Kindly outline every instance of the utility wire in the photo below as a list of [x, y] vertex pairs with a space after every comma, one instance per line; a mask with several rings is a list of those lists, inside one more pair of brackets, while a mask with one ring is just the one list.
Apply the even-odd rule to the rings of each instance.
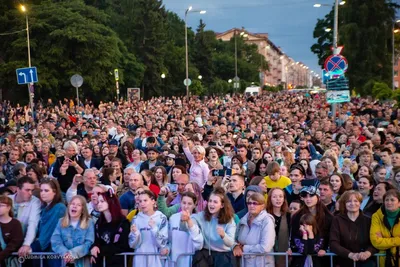
[[3, 36], [15, 34], [25, 31], [27, 30], [25, 29], [21, 30], [8, 33], [0, 33], [0, 36]]

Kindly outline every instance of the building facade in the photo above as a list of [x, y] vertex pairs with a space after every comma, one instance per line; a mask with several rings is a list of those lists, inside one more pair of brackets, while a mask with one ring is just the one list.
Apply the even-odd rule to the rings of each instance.
[[[243, 29], [235, 28], [216, 35], [217, 39], [224, 41], [228, 41], [235, 37], [239, 38], [243, 38], [244, 42], [250, 44], [254, 44], [258, 47], [258, 51], [265, 59], [268, 62], [269, 70], [260, 72], [260, 84], [263, 85], [273, 86], [282, 85], [288, 89], [302, 86], [311, 87], [311, 73], [308, 67], [304, 64], [296, 61], [288, 56], [270, 40], [267, 33], [251, 33]], [[240, 73], [237, 74], [240, 78]]]

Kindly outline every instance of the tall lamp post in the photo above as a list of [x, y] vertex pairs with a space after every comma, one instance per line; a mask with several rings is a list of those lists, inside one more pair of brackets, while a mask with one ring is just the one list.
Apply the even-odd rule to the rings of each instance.
[[187, 24], [187, 17], [188, 13], [197, 13], [204, 14], [207, 12], [204, 10], [193, 10], [191, 5], [186, 9], [185, 14], [185, 46], [186, 72], [186, 77], [185, 81], [186, 89], [187, 101], [189, 101], [189, 68], [188, 51]]
[[[339, 9], [339, 5], [343, 5], [347, 2], [345, 1], [343, 1], [335, 0], [334, 5], [334, 20], [333, 39], [333, 45], [334, 53], [337, 53], [338, 43], [338, 21]], [[336, 108], [337, 104], [332, 104], [332, 113], [334, 121], [335, 121], [336, 115]], [[331, 5], [323, 4], [313, 4], [315, 5], [313, 6], [318, 8], [322, 6], [329, 6]]]
[[395, 90], [395, 33], [399, 33], [400, 31], [399, 29], [395, 29], [396, 24], [399, 23], [400, 23], [400, 20], [397, 20], [393, 23], [392, 28], [392, 90]]
[[[20, 10], [25, 14], [26, 22], [27, 43], [28, 57], [28, 66], [31, 67], [31, 60], [30, 45], [29, 26], [29, 22], [28, 17], [27, 10], [26, 6], [21, 4], [20, 6]], [[30, 91], [30, 89], [31, 85], [33, 89], [33, 83], [29, 83], [31, 84], [28, 84], [28, 92], [29, 100], [32, 112], [32, 117], [34, 116], [33, 114], [34, 110], [33, 97]]]
[[[235, 92], [237, 88], [238, 89], [239, 89], [239, 85], [238, 68], [238, 64], [237, 47], [237, 30], [236, 28], [234, 33], [235, 43], [235, 69], [234, 86]], [[240, 32], [240, 36], [246, 38], [248, 35], [244, 30], [242, 26], [242, 31]]]

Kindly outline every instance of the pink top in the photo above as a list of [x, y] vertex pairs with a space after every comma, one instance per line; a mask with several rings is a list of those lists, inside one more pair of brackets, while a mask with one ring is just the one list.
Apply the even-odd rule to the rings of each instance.
[[207, 163], [203, 160], [196, 162], [193, 156], [188, 147], [184, 147], [183, 150], [186, 156], [191, 164], [191, 166], [189, 170], [190, 180], [196, 182], [203, 189], [204, 185], [207, 181], [209, 172], [209, 168]]

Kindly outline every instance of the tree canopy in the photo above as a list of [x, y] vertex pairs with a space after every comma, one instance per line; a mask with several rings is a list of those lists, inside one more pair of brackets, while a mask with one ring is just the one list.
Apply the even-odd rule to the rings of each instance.
[[[80, 74], [84, 79], [80, 94], [94, 100], [112, 99], [117, 95], [113, 73], [114, 68], [119, 68], [121, 95], [127, 87], [140, 87], [145, 98], [161, 95], [184, 95], [185, 61], [184, 21], [176, 14], [165, 9], [161, 0], [30, 0], [27, 5], [27, 14], [29, 19], [32, 66], [38, 67], [39, 83], [35, 84], [35, 98], [49, 98], [72, 97], [76, 95], [68, 79], [74, 74]], [[188, 27], [189, 59], [189, 77], [193, 82], [192, 93], [199, 94], [227, 93], [231, 90], [228, 80], [234, 78], [234, 40], [227, 42], [218, 41], [214, 32], [206, 28], [206, 23], [200, 19], [199, 25], [195, 31]], [[3, 97], [14, 101], [27, 102], [26, 86], [16, 85], [15, 68], [27, 67], [27, 49], [25, 25], [25, 14], [18, 10], [16, 1], [6, 0], [0, 2], [0, 78], [0, 87], [3, 91]], [[242, 38], [238, 38], [238, 69], [242, 86], [257, 81], [260, 69], [266, 69], [269, 65], [262, 56], [258, 54], [256, 45], [246, 45]], [[165, 73], [165, 79], [161, 78], [161, 73]], [[202, 79], [197, 79], [200, 74]]]

